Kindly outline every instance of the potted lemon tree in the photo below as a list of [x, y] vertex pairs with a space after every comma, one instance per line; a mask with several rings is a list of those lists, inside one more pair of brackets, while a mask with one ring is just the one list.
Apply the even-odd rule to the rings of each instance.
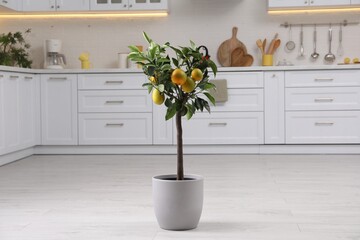
[[183, 141], [182, 118], [185, 117], [190, 120], [196, 111], [201, 111], [207, 110], [210, 114], [210, 106], [208, 101], [215, 105], [215, 100], [209, 92], [210, 89], [214, 89], [215, 85], [209, 82], [209, 70], [210, 68], [215, 76], [218, 68], [210, 59], [207, 48], [204, 46], [197, 47], [191, 40], [189, 47], [174, 47], [168, 42], [162, 45], [156, 43], [145, 33], [143, 33], [145, 39], [149, 45], [148, 49], [142, 53], [136, 46], [129, 46], [131, 51], [128, 57], [131, 60], [142, 66], [142, 70], [149, 80], [143, 86], [148, 88], [149, 93], [151, 93], [153, 102], [158, 105], [163, 105], [167, 108], [165, 120], [169, 120], [175, 117], [177, 133], [177, 173], [175, 174], [157, 176], [153, 177], [153, 196], [155, 212], [158, 222], [161, 228], [171, 230], [183, 230], [196, 228], [198, 224], [202, 210], [203, 200], [203, 177], [196, 175], [185, 175], [183, 164]]

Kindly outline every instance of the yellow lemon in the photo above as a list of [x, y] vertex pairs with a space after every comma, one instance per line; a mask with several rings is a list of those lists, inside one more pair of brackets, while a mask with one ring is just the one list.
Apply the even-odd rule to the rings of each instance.
[[195, 81], [201, 81], [203, 78], [203, 74], [201, 70], [197, 68], [196, 68], [192, 70], [191, 74], [191, 78]]
[[354, 58], [353, 61], [353, 63], [358, 63], [359, 62], [359, 58]]
[[187, 78], [186, 82], [182, 85], [182, 90], [187, 93], [188, 93], [192, 92], [195, 88], [195, 84], [196, 85], [193, 79], [191, 78]]
[[344, 59], [344, 63], [346, 64], [349, 64], [351, 61], [351, 59], [347, 57]]
[[152, 83], [156, 84], [156, 82], [157, 82], [155, 77], [153, 76], [152, 75], [149, 79]]
[[164, 102], [165, 98], [165, 97], [163, 94], [162, 95], [158, 89], [154, 89], [152, 93], [152, 99], [155, 104], [160, 105]]
[[183, 85], [186, 81], [187, 80], [187, 76], [186, 74], [183, 70], [179, 68], [174, 70], [171, 76], [171, 81], [175, 84], [179, 85]]

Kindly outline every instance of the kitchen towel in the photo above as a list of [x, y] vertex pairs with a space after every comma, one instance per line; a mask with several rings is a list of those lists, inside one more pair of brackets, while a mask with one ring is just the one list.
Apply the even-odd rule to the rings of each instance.
[[227, 80], [225, 79], [220, 79], [218, 80], [211, 80], [210, 82], [214, 84], [216, 87], [216, 89], [212, 89], [209, 91], [211, 95], [215, 98], [215, 102], [219, 102], [218, 103], [222, 102], [226, 102], [228, 99], [227, 82]]

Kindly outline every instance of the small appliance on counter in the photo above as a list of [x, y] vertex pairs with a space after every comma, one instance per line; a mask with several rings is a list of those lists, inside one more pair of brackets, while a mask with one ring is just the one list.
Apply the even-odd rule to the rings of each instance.
[[55, 39], [49, 39], [45, 41], [44, 48], [45, 57], [44, 68], [49, 69], [64, 69], [64, 68], [66, 64], [66, 60], [64, 55], [59, 52], [61, 52], [62, 44], [61, 40]]

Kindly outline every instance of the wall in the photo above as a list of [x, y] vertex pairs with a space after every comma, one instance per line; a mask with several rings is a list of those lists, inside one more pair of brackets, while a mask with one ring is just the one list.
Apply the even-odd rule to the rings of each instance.
[[[272, 16], [267, 14], [265, 0], [169, 0], [170, 10], [169, 16], [165, 18], [119, 19], [83, 19], [31, 20], [27, 19], [15, 20], [0, 20], [0, 32], [21, 31], [31, 27], [32, 32], [27, 38], [32, 45], [31, 54], [34, 60], [33, 68], [41, 68], [43, 60], [43, 43], [45, 39], [56, 38], [63, 40], [63, 52], [67, 58], [69, 68], [80, 68], [78, 57], [82, 51], [89, 51], [94, 68], [113, 68], [117, 66], [117, 52], [128, 52], [127, 46], [131, 44], [145, 45], [141, 32], [145, 31], [155, 40], [159, 42], [169, 41], [176, 45], [187, 45], [189, 38], [199, 44], [208, 45], [211, 54], [215, 60], [217, 49], [222, 42], [231, 37], [231, 28], [236, 25], [239, 29], [238, 38], [247, 46], [248, 52], [255, 57], [254, 65], [260, 65], [260, 55], [255, 43], [256, 39], [266, 37], [269, 41], [277, 31], [284, 44], [288, 39], [288, 29], [278, 26], [285, 21], [292, 23], [315, 23], [340, 22], [346, 19], [350, 21], [360, 21], [360, 14], [311, 14]], [[297, 59], [298, 48], [290, 53], [286, 53], [282, 44], [276, 56], [277, 60], [287, 59], [297, 65], [324, 64], [323, 57], [328, 52], [327, 33], [328, 27], [318, 27], [318, 51], [321, 55], [319, 60], [311, 62], [309, 58], [312, 51], [312, 27], [304, 27], [305, 51], [307, 56], [303, 59]], [[360, 57], [360, 25], [344, 27], [344, 36], [343, 44], [346, 56], [351, 58]], [[338, 44], [338, 26], [334, 26], [334, 33], [333, 52], [336, 52]], [[299, 28], [293, 28], [293, 39], [299, 47]], [[338, 57], [339, 62], [345, 57]]]

